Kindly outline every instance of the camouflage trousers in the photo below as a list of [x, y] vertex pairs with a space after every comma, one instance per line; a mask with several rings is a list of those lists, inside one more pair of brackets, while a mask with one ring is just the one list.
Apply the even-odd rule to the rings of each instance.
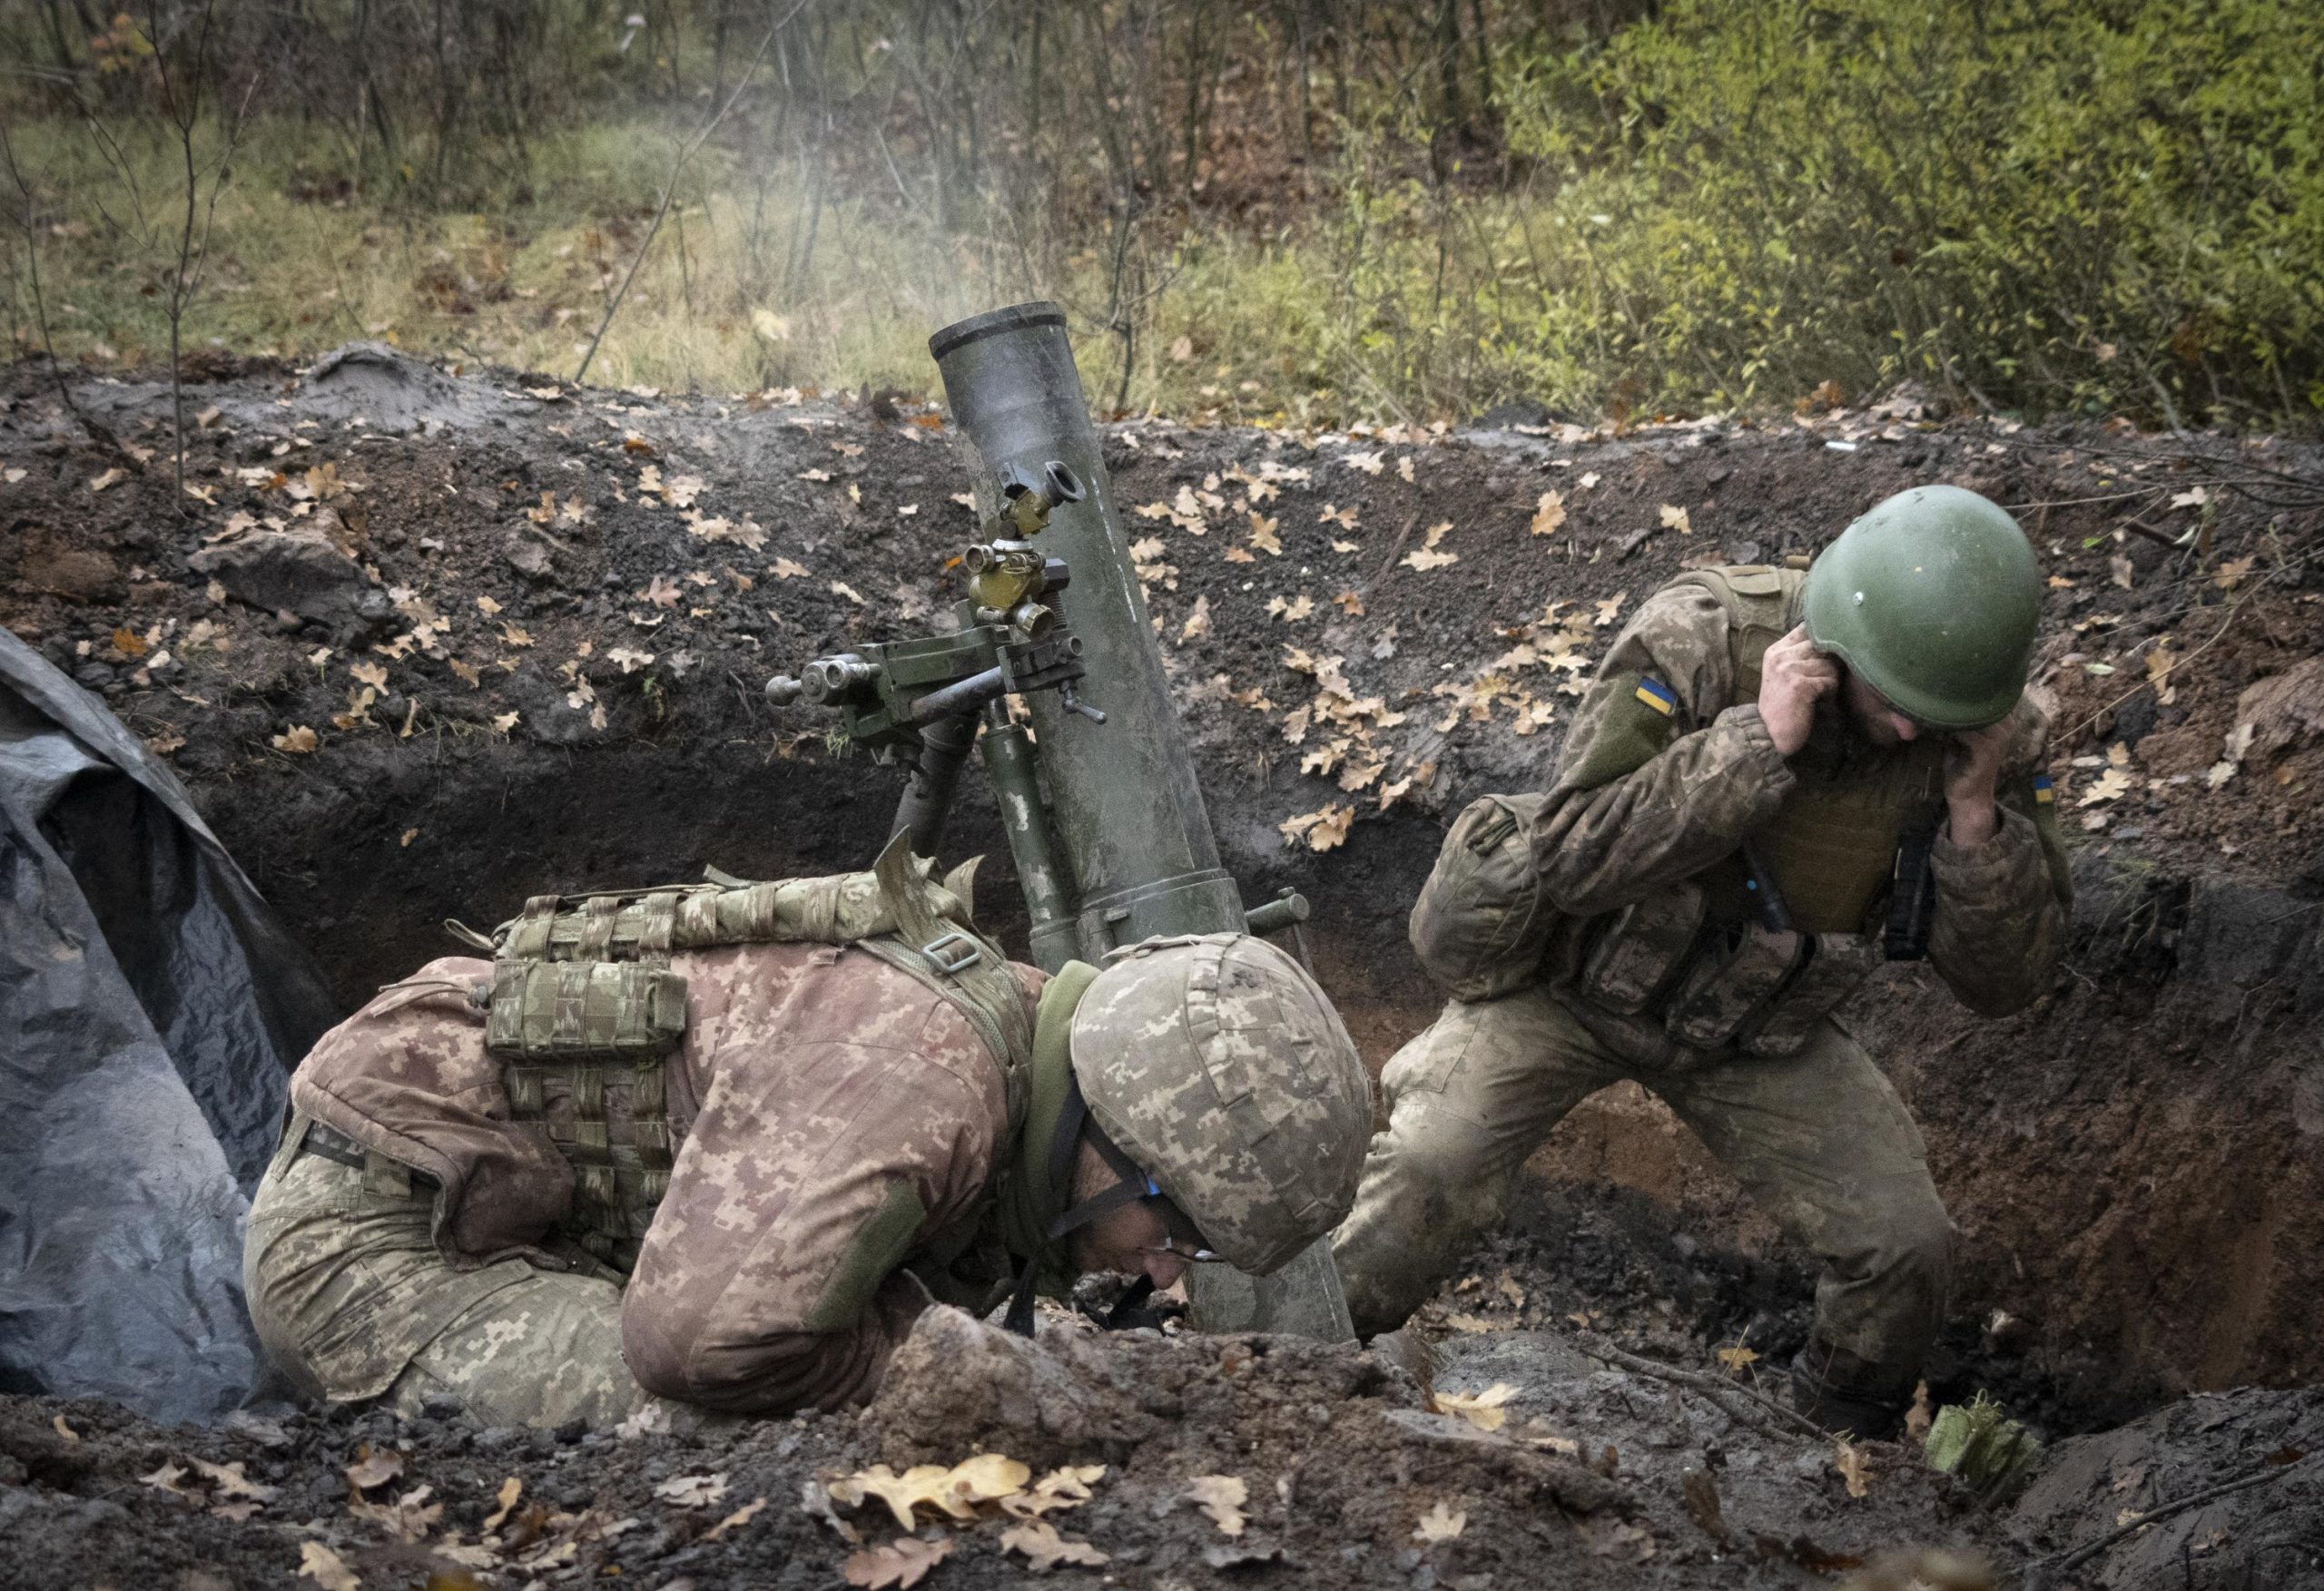
[[555, 1427], [578, 1418], [592, 1427], [609, 1427], [658, 1402], [636, 1385], [620, 1357], [619, 1285], [599, 1276], [549, 1272], [517, 1257], [463, 1271], [445, 1258], [429, 1234], [435, 1188], [395, 1164], [372, 1155], [361, 1169], [300, 1149], [308, 1121], [296, 1115], [254, 1198], [245, 1243], [245, 1289], [258, 1335], [272, 1360], [309, 1395], [331, 1402], [382, 1399], [401, 1414], [415, 1416], [432, 1395], [450, 1395], [482, 1424]]
[[1334, 1251], [1359, 1331], [1366, 1335], [1398, 1326], [1502, 1215], [1520, 1166], [1562, 1117], [1590, 1093], [1630, 1078], [1661, 1098], [1793, 1237], [1824, 1260], [1816, 1294], [1820, 1345], [1856, 1358], [1886, 1398], [1906, 1398], [1940, 1322], [1949, 1274], [1949, 1221], [1927, 1170], [1921, 1135], [1893, 1088], [1861, 1048], [1828, 1021], [1793, 1058], [1738, 1057], [1680, 1072], [1635, 1066], [1616, 1056], [1548, 992], [1535, 986], [1486, 1003], [1450, 1002], [1438, 1020], [1394, 1056], [1381, 1075], [1391, 1123], [1373, 1138], [1353, 1213], [1334, 1237]]

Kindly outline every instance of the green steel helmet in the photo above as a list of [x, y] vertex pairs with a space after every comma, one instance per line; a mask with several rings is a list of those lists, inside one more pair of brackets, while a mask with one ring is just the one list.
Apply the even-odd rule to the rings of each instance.
[[1965, 731], [1995, 722], [2011, 712], [2022, 695], [2040, 615], [2043, 584], [2034, 554], [2014, 520], [2002, 507], [1971, 490], [1937, 484], [1891, 496], [1854, 522], [1811, 565], [1802, 594], [1805, 623], [1817, 649], [1835, 654], [1899, 712], [1935, 729]]
[[1223, 934], [1151, 938], [1118, 952], [1077, 1004], [1071, 1027], [1071, 1062], [1092, 1120], [1194, 1223], [1211, 1250], [1248, 1274], [1271, 1272], [1341, 1223], [1353, 1203], [1373, 1123], [1369, 1083], [1354, 1046], [1324, 992], [1294, 958], [1255, 936]]

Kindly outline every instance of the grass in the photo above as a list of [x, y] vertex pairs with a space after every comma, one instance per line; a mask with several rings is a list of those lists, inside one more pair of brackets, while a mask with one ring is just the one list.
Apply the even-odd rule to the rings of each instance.
[[[1427, 178], [1414, 127], [1338, 126], [1313, 207], [1268, 231], [1204, 215], [1146, 221], [1119, 250], [1108, 216], [1041, 201], [960, 198], [943, 224], [923, 209], [924, 182], [866, 157], [824, 164], [874, 172], [861, 191], [818, 194], [791, 161], [706, 149], [630, 289], [588, 373], [593, 382], [734, 392], [775, 386], [931, 388], [927, 334], [960, 316], [1031, 296], [1066, 303], [1093, 404], [1254, 423], [1459, 419], [1515, 397], [1579, 415], [1782, 409], [1830, 380], [1850, 398], [1909, 379], [1966, 407], [2313, 428], [2324, 402], [2324, 87], [2295, 64], [2324, 54], [2324, 11], [2280, 0], [1770, 0], [1746, 8], [1669, 0], [1658, 16], [1595, 44], [1502, 61], [1500, 119], [1512, 161], [1490, 177]], [[187, 345], [302, 358], [360, 336], [438, 356], [570, 376], [638, 250], [678, 142], [671, 123], [626, 113], [536, 129], [523, 187], [461, 212], [347, 192], [301, 126], [258, 120], [215, 208], [207, 278], [186, 322]], [[151, 123], [110, 157], [77, 122], [30, 119], [10, 135], [39, 196], [38, 262], [57, 352], [98, 363], [158, 363], [182, 172]], [[40, 346], [22, 231], [7, 252], [10, 326], [20, 349]]]

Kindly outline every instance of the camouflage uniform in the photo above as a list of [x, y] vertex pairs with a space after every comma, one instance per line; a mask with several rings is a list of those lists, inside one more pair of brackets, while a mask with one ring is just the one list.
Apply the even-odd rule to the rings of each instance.
[[[432, 1392], [450, 1392], [490, 1423], [611, 1423], [661, 1396], [734, 1414], [834, 1406], [866, 1396], [931, 1291], [967, 1298], [1006, 1276], [992, 1197], [997, 1171], [1013, 1148], [1001, 1066], [962, 1011], [921, 981], [862, 949], [759, 943], [676, 954], [672, 967], [687, 980], [688, 1023], [682, 1048], [665, 1065], [664, 1105], [676, 1152], [669, 1180], [628, 1281], [551, 1235], [570, 1211], [576, 1174], [538, 1125], [511, 1123], [500, 1064], [485, 1054], [485, 1016], [454, 993], [379, 998], [322, 1039], [292, 1079], [292, 1125], [254, 1201], [245, 1256], [249, 1298], [263, 1342], [298, 1382], [333, 1401], [385, 1397], [408, 1409]], [[458, 985], [490, 977], [490, 963], [448, 958], [416, 976]], [[606, 1114], [617, 1133], [635, 1107], [617, 1077], [606, 1083]], [[1043, 975], [1017, 967], [1029, 1011]]]
[[[1833, 1380], [1874, 1404], [1906, 1394], [1940, 1321], [1948, 1273], [1947, 1222], [1915, 1127], [1887, 1081], [1852, 1039], [1823, 1017], [1797, 1053], [1778, 1057], [1674, 1045], [1658, 1025], [1610, 1014], [1581, 994], [1577, 982], [1593, 918], [1693, 882], [1707, 891], [1712, 924], [1748, 916], [1744, 842], [1772, 835], [1772, 870], [1807, 929], [1853, 932], [1879, 904], [1908, 800], [1941, 799], [1942, 744], [1935, 737], [1883, 751], [1855, 736], [1836, 702], [1822, 703], [1808, 745], [1788, 761], [1777, 752], [1757, 707], [1758, 654], [1781, 627], [1743, 645], [1727, 604], [1704, 584], [1681, 579], [1648, 600], [1616, 642], [1582, 703], [1533, 831], [1533, 858], [1557, 920], [1537, 977], [1504, 997], [1452, 1004], [1383, 1071], [1391, 1124], [1373, 1140], [1354, 1211], [1334, 1237], [1334, 1252], [1360, 1331], [1396, 1326], [1501, 1214], [1517, 1169], [1571, 1107], [1600, 1086], [1629, 1077], [1662, 1097], [1797, 1240], [1821, 1256], [1815, 1350]], [[2043, 770], [2046, 721], [2024, 701], [1997, 791], [1998, 832], [1974, 850], [1935, 835], [1930, 964], [1969, 1007], [1989, 1016], [2019, 1009], [2047, 986], [2063, 945], [2070, 895]], [[1797, 620], [1797, 579], [1783, 580], [1782, 629]], [[1775, 571], [1731, 571], [1773, 592]]]

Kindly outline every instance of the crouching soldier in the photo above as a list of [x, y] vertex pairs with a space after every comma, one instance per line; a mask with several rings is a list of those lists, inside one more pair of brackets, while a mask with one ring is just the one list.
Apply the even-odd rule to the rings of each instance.
[[937, 884], [898, 841], [870, 874], [588, 898], [540, 897], [479, 948], [493, 958], [437, 960], [324, 1036], [293, 1076], [290, 1127], [254, 1201], [246, 1248], [247, 1294], [262, 1342], [296, 1383], [324, 1400], [384, 1399], [405, 1413], [447, 1393], [487, 1423], [616, 1423], [658, 1395], [712, 1410], [763, 1415], [864, 1399], [877, 1388], [891, 1352], [931, 1297], [981, 1310], [1013, 1293], [1011, 1321], [1029, 1331], [1034, 1290], [1059, 1291], [1079, 1272], [1119, 1271], [1167, 1287], [1190, 1261], [1218, 1259], [1256, 1274], [1279, 1266], [1347, 1213], [1372, 1118], [1365, 1075], [1333, 1007], [1299, 966], [1264, 941], [1232, 934], [1153, 940], [1051, 977], [1012, 964], [970, 925], [962, 873]]
[[1684, 575], [1649, 599], [1616, 642], [1583, 701], [1547, 793], [1484, 798], [1456, 820], [1411, 920], [1415, 950], [1452, 998], [1437, 1022], [1393, 1057], [1381, 1076], [1392, 1119], [1371, 1144], [1354, 1211], [1334, 1247], [1360, 1331], [1397, 1326], [1502, 1212], [1517, 1169], [1564, 1115], [1590, 1093], [1626, 1077], [1655, 1093], [1823, 1264], [1811, 1340], [1792, 1366], [1795, 1400], [1830, 1427], [1879, 1435], [1908, 1399], [1941, 1321], [1948, 1278], [1948, 1223], [1915, 1125], [1883, 1074], [1828, 1015], [1883, 960], [1924, 957], [1966, 1005], [1987, 1016], [2017, 1011], [2049, 986], [2066, 933], [2071, 889], [2044, 771], [2046, 719], [2023, 693], [2043, 585], [2026, 539], [2004, 510], [1968, 490], [1934, 486], [1892, 496], [1851, 525], [1807, 572], [1738, 566]]

